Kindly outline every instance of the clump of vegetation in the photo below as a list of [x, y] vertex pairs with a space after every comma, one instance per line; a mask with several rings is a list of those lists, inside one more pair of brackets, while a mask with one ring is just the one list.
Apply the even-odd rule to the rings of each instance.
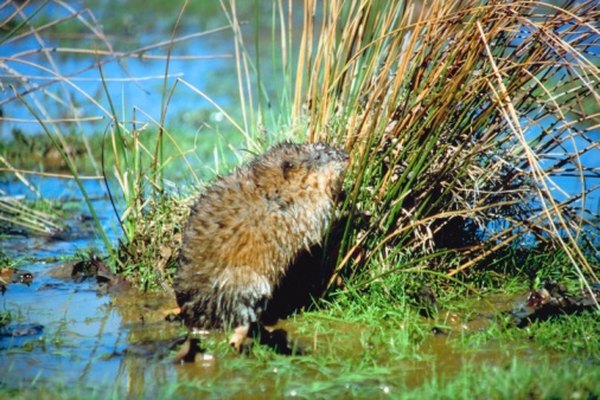
[[0, 311], [0, 328], [8, 324], [12, 321], [13, 318], [10, 312], [6, 311], [2, 311], [1, 313]]
[[[379, 274], [381, 270], [436, 269], [451, 276], [481, 265], [506, 246], [561, 248], [580, 279], [597, 280], [597, 268], [583, 252], [582, 236], [593, 215], [584, 199], [599, 188], [587, 180], [599, 176], [598, 164], [589, 161], [600, 154], [591, 137], [597, 110], [597, 57], [592, 50], [600, 38], [594, 27], [599, 14], [594, 2], [567, 2], [561, 5], [470, 1], [438, 3], [431, 7], [419, 7], [419, 3], [358, 1], [322, 5], [306, 0], [303, 33], [293, 91], [292, 122], [305, 121], [311, 140], [335, 141], [353, 150], [353, 165], [346, 207], [350, 214], [338, 269], [353, 277], [364, 265], [379, 265], [372, 273]], [[318, 6], [323, 19], [319, 26], [312, 17]], [[562, 188], [569, 183], [578, 189], [568, 193]]]
[[[0, 233], [15, 232], [28, 232], [44, 236], [53, 236], [65, 230], [65, 227], [60, 218], [63, 213], [55, 203], [45, 199], [40, 199], [32, 201], [22, 199], [9, 196], [3, 196], [0, 190], [0, 219], [3, 223], [0, 227]], [[28, 184], [28, 182], [24, 177], [22, 179]]]
[[9, 257], [1, 251], [0, 252], [0, 268], [7, 268], [11, 266], [11, 261]]
[[122, 273], [139, 286], [146, 289], [159, 287], [168, 292], [172, 291], [171, 283], [176, 267], [176, 261], [182, 238], [182, 229], [189, 213], [189, 203], [191, 198], [180, 199], [175, 197], [168, 197], [164, 199], [149, 199], [143, 210], [143, 214], [137, 216], [142, 222], [136, 223], [135, 230], [130, 239], [122, 243], [118, 250], [118, 272]]

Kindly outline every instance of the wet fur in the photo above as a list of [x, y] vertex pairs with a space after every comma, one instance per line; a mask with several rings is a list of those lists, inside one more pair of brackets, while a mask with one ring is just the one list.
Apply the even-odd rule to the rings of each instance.
[[188, 326], [202, 328], [231, 328], [260, 321], [276, 289], [298, 256], [321, 242], [330, 224], [336, 199], [341, 189], [342, 180], [348, 157], [345, 152], [323, 144], [299, 144], [283, 143], [272, 148], [262, 156], [231, 174], [218, 179], [201, 195], [193, 206], [184, 234], [178, 269], [174, 284], [181, 315]]

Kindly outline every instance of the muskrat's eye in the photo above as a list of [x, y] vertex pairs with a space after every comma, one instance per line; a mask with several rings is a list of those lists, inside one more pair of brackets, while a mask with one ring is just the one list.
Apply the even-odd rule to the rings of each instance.
[[287, 180], [291, 171], [295, 166], [292, 162], [286, 160], [281, 162], [281, 166], [284, 179], [286, 179]]
[[284, 161], [281, 163], [281, 167], [284, 172], [290, 170], [288, 169], [294, 168], [294, 164], [288, 161]]

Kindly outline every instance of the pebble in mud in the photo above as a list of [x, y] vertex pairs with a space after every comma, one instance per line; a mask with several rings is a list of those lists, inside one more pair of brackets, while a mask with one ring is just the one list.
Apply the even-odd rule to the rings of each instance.
[[39, 334], [43, 332], [44, 327], [40, 324], [12, 324], [0, 328], [0, 337], [18, 337], [31, 336]]
[[29, 272], [25, 271], [18, 273], [18, 281], [23, 284], [28, 285], [30, 285], [33, 281], [33, 274]]

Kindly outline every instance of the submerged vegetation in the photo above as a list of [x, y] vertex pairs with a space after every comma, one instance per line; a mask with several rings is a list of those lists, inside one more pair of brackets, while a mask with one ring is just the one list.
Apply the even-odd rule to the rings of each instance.
[[[222, 26], [213, 19], [200, 25], [205, 31], [189, 32], [200, 6], [183, 0], [177, 9], [169, 8], [169, 35], [150, 44], [130, 42], [121, 50], [89, 9], [78, 10], [61, 1], [35, 3], [10, 1], [1, 6], [0, 51], [2, 124], [29, 123], [33, 132], [0, 130], [0, 172], [27, 188], [36, 201], [0, 192], [0, 235], [20, 233], [56, 237], [65, 230], [64, 211], [43, 199], [31, 177], [69, 177], [76, 181], [104, 248], [107, 264], [141, 288], [169, 293], [189, 201], [212, 178], [282, 140], [326, 141], [344, 147], [352, 154], [341, 209], [340, 243], [324, 242], [335, 267], [325, 294], [308, 312], [292, 317], [290, 331], [312, 342], [303, 356], [286, 359], [257, 346], [247, 358], [233, 357], [218, 336], [206, 338], [202, 349], [227, 360], [208, 376], [189, 371], [189, 377], [146, 395], [174, 397], [194, 392], [225, 396], [242, 393], [308, 397], [320, 396], [469, 397], [592, 398], [600, 393], [597, 311], [554, 317], [519, 328], [511, 321], [509, 299], [498, 309], [486, 293], [514, 297], [549, 280], [565, 282], [570, 293], [591, 297], [599, 278], [599, 209], [593, 210], [600, 193], [600, 151], [598, 147], [600, 11], [595, 1], [532, 2], [528, 1], [305, 1], [300, 5], [274, 0], [264, 10], [221, 0]], [[194, 70], [213, 57], [225, 57], [232, 66], [228, 77], [240, 97], [226, 100], [172, 68], [177, 61]], [[117, 218], [116, 238], [107, 233], [85, 181], [102, 181]], [[135, 87], [147, 77], [160, 97], [151, 111], [134, 104], [111, 85], [119, 81]], [[179, 45], [193, 39], [210, 40], [225, 34], [234, 36], [225, 54], [193, 56], [179, 51]], [[130, 65], [151, 60], [162, 62], [159, 76], [133, 77]], [[172, 111], [179, 97], [191, 95], [200, 112]], [[77, 56], [87, 66], [75, 71], [61, 71], [61, 56]], [[66, 31], [83, 40], [68, 47], [52, 40]], [[468, 352], [501, 348], [488, 361]], [[85, 387], [71, 397], [107, 395]], [[14, 390], [24, 398], [38, 394], [33, 387]], [[51, 388], [68, 398], [69, 387]], [[530, 359], [517, 349], [535, 349]], [[247, 380], [258, 382], [251, 391]]]

